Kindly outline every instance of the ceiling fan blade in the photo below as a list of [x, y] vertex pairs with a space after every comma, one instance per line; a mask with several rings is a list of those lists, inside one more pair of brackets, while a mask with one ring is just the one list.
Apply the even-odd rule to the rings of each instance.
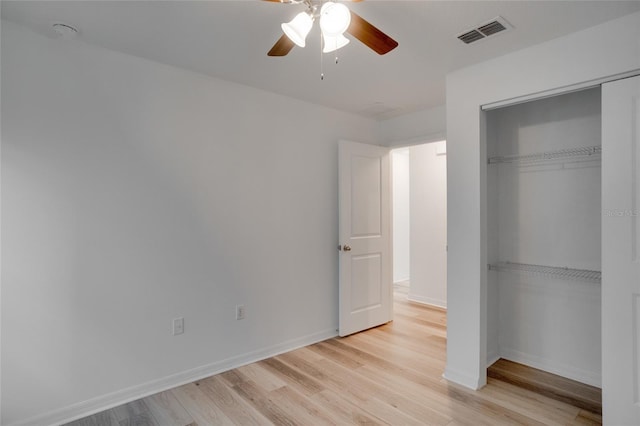
[[347, 32], [359, 40], [380, 55], [384, 55], [398, 46], [398, 42], [397, 42], [351, 10], [351, 23], [347, 30]]
[[284, 33], [267, 54], [269, 56], [284, 56], [288, 54], [292, 49], [295, 45], [293, 41], [291, 41]]

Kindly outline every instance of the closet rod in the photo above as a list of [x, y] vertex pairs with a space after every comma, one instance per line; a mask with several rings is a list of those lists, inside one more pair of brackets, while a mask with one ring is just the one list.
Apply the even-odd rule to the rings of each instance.
[[581, 147], [538, 153], [519, 155], [497, 156], [488, 158], [488, 164], [507, 163], [529, 163], [554, 160], [560, 160], [576, 158], [578, 159], [587, 160], [591, 157], [601, 154], [602, 150], [601, 146], [591, 146], [587, 147]]
[[510, 271], [537, 274], [540, 274], [562, 278], [572, 279], [597, 283], [601, 283], [601, 271], [576, 269], [565, 267], [559, 267], [508, 262], [498, 262], [497, 264], [488, 264], [488, 269], [502, 272], [503, 271]]

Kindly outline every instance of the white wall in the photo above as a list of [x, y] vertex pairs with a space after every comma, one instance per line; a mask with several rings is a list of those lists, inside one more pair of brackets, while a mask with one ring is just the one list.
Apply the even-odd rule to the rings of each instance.
[[391, 154], [392, 162], [393, 220], [393, 279], [394, 283], [410, 280], [410, 161], [408, 149], [393, 150]]
[[485, 119], [479, 108], [484, 104], [559, 88], [640, 68], [640, 12], [607, 23], [470, 67], [450, 73], [447, 77], [448, 235], [448, 336], [446, 378], [473, 388], [483, 386], [486, 381], [487, 323], [486, 178]]
[[445, 139], [446, 127], [446, 110], [444, 105], [404, 115], [379, 122], [378, 127], [378, 132], [380, 140], [388, 146], [402, 146], [415, 145], [416, 143], [433, 142]]
[[[599, 159], [594, 161], [519, 165], [513, 163], [491, 164], [488, 171], [498, 176], [488, 187], [488, 220], [493, 223], [487, 237], [489, 243], [488, 257], [493, 260], [601, 271], [601, 169]], [[489, 336], [499, 331], [499, 349], [490, 338], [488, 343], [489, 363], [493, 354], [596, 386], [601, 385], [600, 285], [592, 282], [553, 278], [546, 276], [493, 271], [489, 274], [488, 288], [497, 287], [497, 292], [488, 291], [488, 303], [499, 308], [488, 311], [489, 324], [497, 329], [488, 329]], [[599, 146], [601, 142], [600, 89], [596, 88], [498, 109], [487, 113], [487, 149], [494, 155], [519, 155], [580, 147]]]
[[411, 258], [411, 279], [409, 295], [410, 300], [442, 307], [447, 307], [446, 288], [447, 284], [446, 267], [447, 262], [446, 251], [446, 228], [447, 224], [446, 203], [446, 142], [442, 141], [409, 147], [411, 184], [410, 190], [411, 218], [411, 244], [410, 248]]
[[[87, 45], [44, 38], [14, 24], [2, 22], [2, 42], [2, 425], [31, 419], [31, 424], [45, 424], [112, 404], [277, 352], [335, 335], [337, 323], [337, 140], [342, 138], [367, 142], [375, 141], [376, 122]], [[170, 332], [172, 317], [185, 317], [185, 334], [174, 337]], [[236, 322], [233, 309], [239, 303], [245, 304], [247, 319]]]

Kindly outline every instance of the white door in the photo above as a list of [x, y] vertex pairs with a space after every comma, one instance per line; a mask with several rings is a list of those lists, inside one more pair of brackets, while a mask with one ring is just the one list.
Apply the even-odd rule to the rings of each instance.
[[640, 219], [639, 215], [640, 189], [640, 76], [604, 84], [602, 88], [602, 204], [603, 211], [602, 230], [602, 353], [603, 423], [611, 425], [640, 425]]
[[392, 313], [391, 226], [391, 196], [390, 153], [388, 148], [345, 141], [340, 141], [339, 151], [339, 329], [341, 337], [392, 321]]

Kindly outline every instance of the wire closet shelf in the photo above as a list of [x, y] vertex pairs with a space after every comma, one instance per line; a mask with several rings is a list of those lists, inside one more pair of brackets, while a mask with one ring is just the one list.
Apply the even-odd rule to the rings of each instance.
[[558, 160], [583, 161], [589, 161], [598, 158], [601, 154], [602, 150], [601, 146], [591, 146], [587, 147], [581, 147], [536, 153], [519, 155], [497, 156], [488, 158], [488, 164], [509, 163], [517, 163], [528, 164]]
[[565, 267], [559, 267], [509, 262], [498, 262], [497, 264], [488, 264], [488, 269], [502, 272], [506, 271], [539, 275], [543, 275], [551, 277], [591, 282], [592, 283], [601, 283], [601, 271], [576, 269]]

